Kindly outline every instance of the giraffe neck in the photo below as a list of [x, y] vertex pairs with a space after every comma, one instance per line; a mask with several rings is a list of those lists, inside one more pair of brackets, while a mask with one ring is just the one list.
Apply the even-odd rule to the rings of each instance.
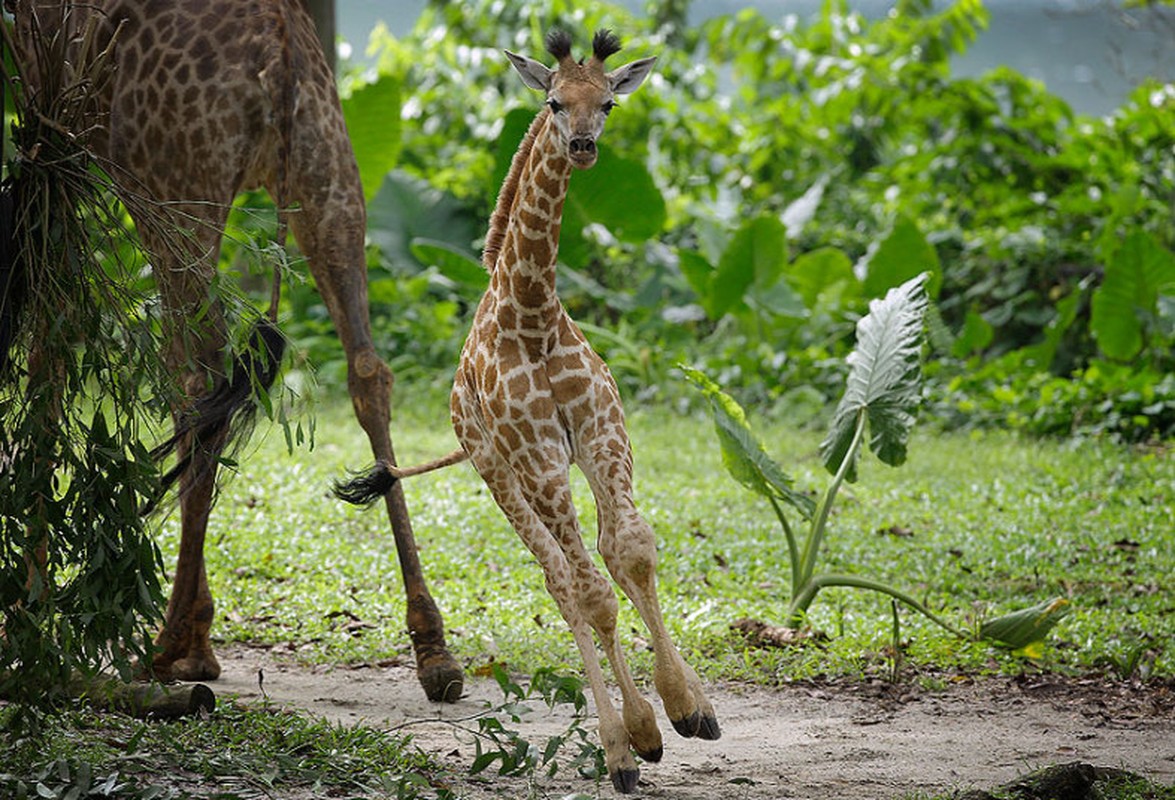
[[[544, 320], [557, 311], [559, 304], [555, 284], [555, 268], [563, 207], [571, 173], [571, 166], [549, 113], [543, 110], [532, 127], [534, 139], [524, 163], [514, 166], [519, 169], [517, 183], [492, 281], [497, 286], [500, 297], [509, 296], [519, 312], [519, 327], [545, 326]], [[508, 179], [503, 195], [511, 188]]]

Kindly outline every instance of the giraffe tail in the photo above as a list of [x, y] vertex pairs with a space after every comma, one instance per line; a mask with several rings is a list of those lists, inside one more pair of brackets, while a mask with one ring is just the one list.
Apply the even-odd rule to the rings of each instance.
[[349, 503], [366, 507], [387, 494], [400, 479], [428, 473], [466, 460], [469, 456], [464, 449], [459, 448], [440, 458], [413, 467], [399, 468], [382, 460], [366, 471], [354, 476], [350, 481], [334, 483], [333, 492], [337, 498]]
[[193, 452], [200, 447], [220, 449], [226, 445], [246, 439], [254, 420], [256, 405], [252, 402], [253, 395], [270, 390], [280, 370], [286, 342], [278, 327], [269, 318], [260, 318], [255, 325], [248, 347], [235, 358], [227, 379], [220, 382], [213, 391], [200, 397], [177, 421], [171, 436], [151, 451], [151, 459], [158, 463], [179, 449], [180, 442], [187, 436], [192, 436], [187, 452], [161, 479], [161, 485], [156, 496], [147, 500], [140, 510], [141, 515], [151, 514], [163, 497], [191, 465]]

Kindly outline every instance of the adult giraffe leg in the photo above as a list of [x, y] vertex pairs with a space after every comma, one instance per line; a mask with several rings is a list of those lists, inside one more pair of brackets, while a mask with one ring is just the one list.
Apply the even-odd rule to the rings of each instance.
[[[348, 387], [356, 417], [368, 437], [375, 460], [396, 464], [390, 430], [390, 404], [394, 378], [390, 369], [376, 353], [372, 341], [368, 311], [366, 264], [363, 249], [364, 220], [359, 196], [359, 219], [327, 220], [318, 209], [304, 201], [303, 210], [290, 216], [291, 229], [305, 255], [335, 324], [348, 362]], [[407, 625], [417, 662], [418, 678], [429, 700], [455, 702], [463, 691], [463, 670], [447, 649], [442, 617], [426, 585], [402, 488], [398, 482], [384, 497], [394, 539], [407, 600]]]
[[[140, 228], [140, 235], [154, 262], [154, 272], [161, 296], [168, 343], [164, 358], [170, 372], [179, 382], [188, 401], [172, 411], [177, 425], [191, 402], [210, 391], [211, 387], [224, 380], [222, 355], [226, 341], [223, 309], [211, 292], [227, 205], [208, 204], [195, 210], [207, 216], [179, 249], [149, 227]], [[219, 455], [226, 441], [223, 429], [198, 441], [191, 432], [178, 443], [177, 459], [190, 459], [179, 479], [181, 539], [164, 625], [157, 637], [152, 669], [158, 678], [193, 681], [218, 679], [221, 668], [210, 645], [210, 629], [214, 614], [213, 600], [207, 581], [204, 558], [204, 544], [214, 496]]]

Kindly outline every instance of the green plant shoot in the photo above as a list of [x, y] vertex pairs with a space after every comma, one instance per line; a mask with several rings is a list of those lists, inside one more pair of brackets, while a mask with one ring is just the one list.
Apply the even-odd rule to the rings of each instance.
[[[830, 432], [821, 445], [822, 461], [834, 478], [816, 503], [793, 487], [795, 482], [770, 456], [750, 428], [742, 407], [701, 371], [682, 366], [687, 378], [709, 399], [725, 467], [738, 483], [768, 499], [778, 518], [787, 543], [791, 570], [791, 594], [784, 624], [793, 630], [804, 626], [808, 610], [821, 589], [832, 586], [866, 589], [882, 593], [912, 608], [960, 638], [973, 638], [904, 592], [866, 576], [817, 572], [817, 564], [833, 504], [843, 482], [856, 480], [856, 462], [864, 442], [882, 462], [895, 467], [905, 462], [909, 435], [915, 421], [921, 390], [921, 355], [929, 273], [923, 273], [890, 290], [883, 299], [870, 301], [869, 313], [857, 323], [857, 346], [847, 358], [850, 369], [845, 392], [835, 412]], [[1039, 643], [1062, 616], [1068, 600], [1059, 599], [986, 622], [975, 636], [1031, 656], [1039, 655]], [[787, 505], [807, 523], [807, 536], [799, 535], [784, 512]]]

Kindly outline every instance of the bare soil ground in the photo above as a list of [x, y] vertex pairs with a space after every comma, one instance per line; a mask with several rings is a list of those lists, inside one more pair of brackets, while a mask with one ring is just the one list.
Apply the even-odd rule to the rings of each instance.
[[[680, 739], [662, 715], [666, 751], [660, 764], [643, 764], [639, 796], [687, 800], [805, 798], [824, 800], [882, 800], [912, 793], [997, 786], [1042, 766], [1073, 761], [1126, 769], [1164, 785], [1175, 783], [1175, 687], [1029, 677], [954, 681], [941, 691], [924, 691], [912, 686], [800, 685], [777, 689], [740, 685], [713, 685], [710, 692], [724, 733], [717, 743]], [[559, 798], [576, 793], [611, 798], [616, 796], [607, 780], [599, 785], [562, 768], [554, 778], [468, 776], [474, 753], [472, 717], [503, 701], [501, 689], [490, 679], [469, 679], [464, 699], [451, 706], [426, 701], [409, 663], [363, 668], [306, 668], [274, 651], [236, 646], [221, 653], [223, 677], [213, 685], [217, 695], [259, 700], [258, 670], [270, 701], [308, 710], [334, 721], [400, 729], [450, 769], [449, 785], [461, 798]], [[499, 714], [503, 722], [541, 749], [548, 737], [565, 731], [573, 719], [568, 706], [552, 710], [538, 700], [518, 725]], [[583, 724], [594, 730], [594, 717]]]

